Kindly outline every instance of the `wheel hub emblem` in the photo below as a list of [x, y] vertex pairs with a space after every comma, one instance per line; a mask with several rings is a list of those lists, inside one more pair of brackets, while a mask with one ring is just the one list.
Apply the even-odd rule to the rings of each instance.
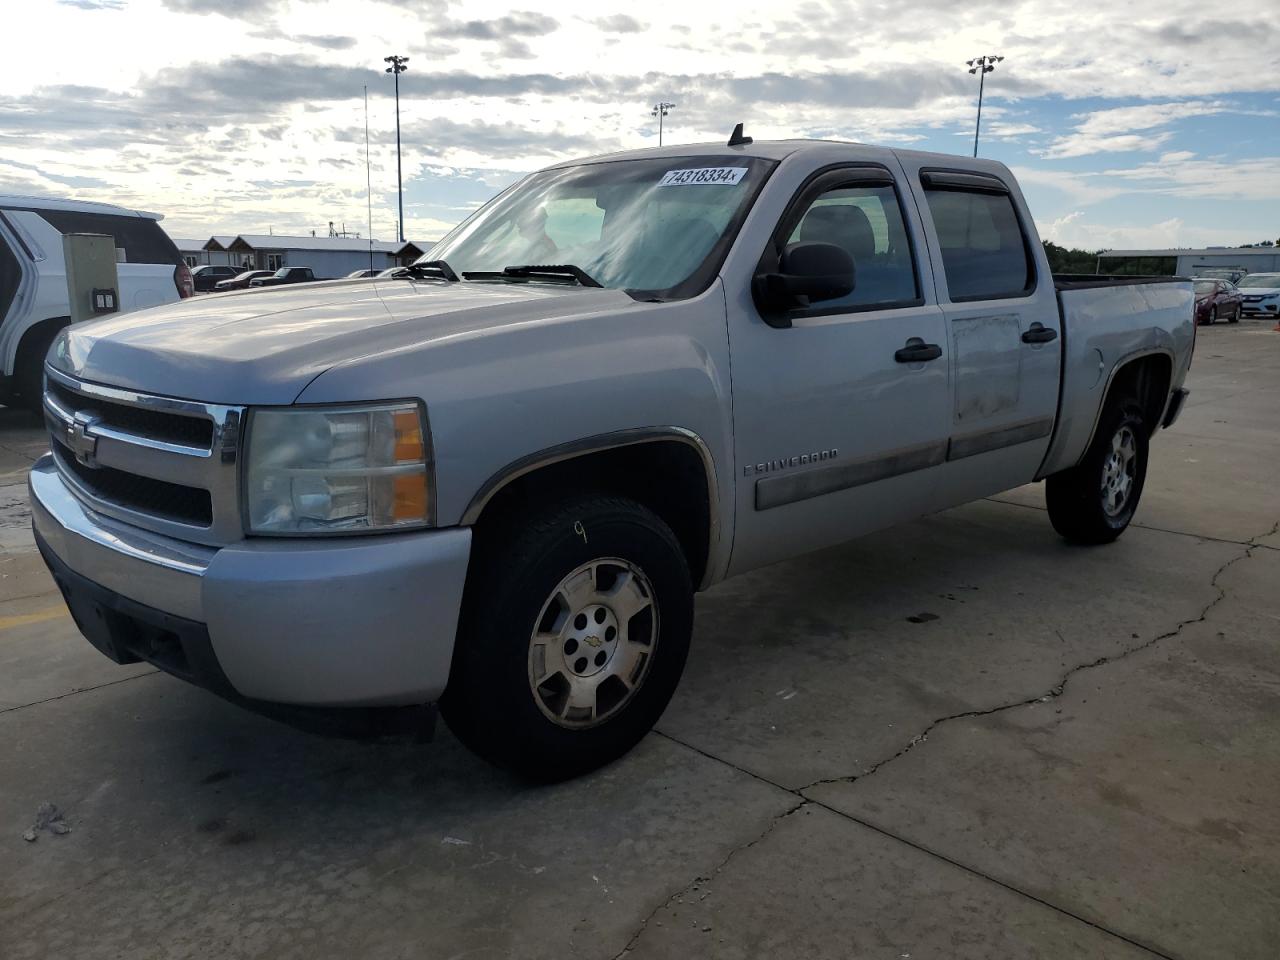
[[583, 642], [594, 648], [598, 648], [602, 642], [600, 636], [591, 635], [583, 638]]

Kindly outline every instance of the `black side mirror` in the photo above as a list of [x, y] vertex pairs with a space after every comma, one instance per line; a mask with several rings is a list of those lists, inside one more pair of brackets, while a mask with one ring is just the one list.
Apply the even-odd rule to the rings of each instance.
[[856, 271], [854, 259], [844, 248], [833, 244], [817, 242], [802, 242], [789, 245], [780, 258], [778, 272], [760, 272], [754, 277], [752, 293], [755, 303], [765, 321], [775, 327], [790, 327], [791, 323], [788, 313], [792, 309], [809, 306], [814, 303], [846, 296], [855, 289]]

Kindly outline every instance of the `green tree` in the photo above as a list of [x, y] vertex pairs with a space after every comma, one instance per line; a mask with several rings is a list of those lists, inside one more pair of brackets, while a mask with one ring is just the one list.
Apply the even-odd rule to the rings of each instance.
[[1045, 241], [1044, 246], [1052, 274], [1095, 274], [1098, 268], [1097, 262], [1100, 251], [1089, 251], [1065, 248], [1050, 241]]

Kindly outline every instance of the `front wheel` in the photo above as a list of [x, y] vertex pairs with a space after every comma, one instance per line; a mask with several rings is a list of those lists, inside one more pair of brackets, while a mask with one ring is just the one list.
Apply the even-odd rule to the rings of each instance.
[[1093, 441], [1081, 462], [1073, 468], [1049, 477], [1046, 482], [1046, 499], [1050, 520], [1055, 530], [1068, 541], [1087, 544], [1101, 544], [1113, 541], [1127, 528], [1135, 512], [1144, 486], [1149, 454], [1149, 433], [1141, 407], [1135, 399], [1125, 398], [1109, 403], [1104, 411]]
[[1229, 323], [1238, 323], [1240, 320], [1242, 308], [1238, 306], [1235, 310], [1229, 320]]
[[1207, 323], [1211, 325], [1215, 324], [1217, 319], [1217, 310], [1216, 306], [1211, 308], [1208, 316]]
[[689, 569], [677, 539], [662, 520], [637, 502], [609, 497], [582, 497], [555, 506], [503, 530], [481, 531], [468, 584], [451, 677], [440, 707], [447, 724], [465, 745], [488, 760], [533, 780], [555, 781], [585, 773], [625, 754], [653, 727], [674, 692], [686, 661], [692, 624], [692, 591]]

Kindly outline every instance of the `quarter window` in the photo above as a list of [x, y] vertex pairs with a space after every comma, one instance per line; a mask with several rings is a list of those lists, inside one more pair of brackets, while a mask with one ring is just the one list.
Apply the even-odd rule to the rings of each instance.
[[855, 288], [848, 296], [834, 300], [822, 300], [818, 306], [822, 312], [852, 308], [888, 307], [918, 302], [919, 294], [910, 247], [899, 203], [894, 188], [888, 184], [843, 186], [823, 192], [807, 208], [788, 239], [788, 243], [821, 242], [840, 246], [852, 256], [855, 266]]
[[1034, 269], [1010, 195], [1003, 193], [975, 192], [951, 189], [927, 189], [926, 195], [937, 234], [950, 297], [953, 302], [1026, 296], [1034, 287]]

